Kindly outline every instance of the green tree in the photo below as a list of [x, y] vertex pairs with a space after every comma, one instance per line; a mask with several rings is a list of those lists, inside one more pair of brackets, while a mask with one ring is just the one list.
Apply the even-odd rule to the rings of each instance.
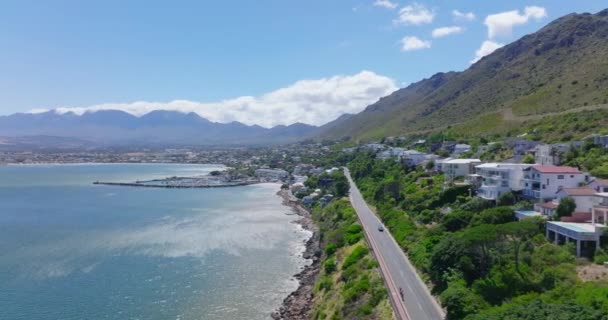
[[499, 207], [491, 208], [483, 210], [479, 215], [476, 215], [471, 223], [472, 226], [475, 226], [485, 224], [501, 224], [513, 221], [514, 217], [513, 208], [506, 206]]
[[561, 199], [559, 204], [555, 212], [555, 218], [559, 220], [562, 217], [569, 216], [573, 213], [576, 208], [576, 204], [574, 200], [570, 197], [566, 197], [566, 198]]
[[528, 154], [524, 156], [522, 160], [522, 163], [527, 164], [534, 164], [535, 162], [535, 157], [530, 154]]
[[514, 194], [511, 192], [508, 192], [501, 194], [498, 199], [497, 204], [500, 206], [510, 206], [514, 204], [516, 200]]
[[451, 282], [448, 288], [440, 294], [440, 299], [443, 307], [447, 308], [447, 319], [451, 320], [462, 319], [466, 316], [471, 314], [475, 314], [488, 306], [481, 297], [467, 288], [463, 279], [455, 282]]
[[459, 210], [450, 213], [444, 216], [442, 220], [442, 225], [446, 231], [454, 232], [462, 229], [468, 226], [473, 216], [473, 212], [463, 210]]
[[342, 197], [346, 195], [349, 189], [349, 187], [348, 183], [346, 179], [342, 174], [341, 177], [336, 179], [334, 183], [334, 190], [335, 194], [334, 195], [338, 197]]

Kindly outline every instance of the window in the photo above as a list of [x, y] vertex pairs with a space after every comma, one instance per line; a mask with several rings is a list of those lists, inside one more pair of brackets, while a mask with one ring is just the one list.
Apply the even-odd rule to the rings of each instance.
[[546, 187], [543, 183], [542, 188], [542, 189], [546, 189]]
[[558, 174], [557, 179], [562, 179], [563, 180], [564, 179], [564, 175], [559, 175]]

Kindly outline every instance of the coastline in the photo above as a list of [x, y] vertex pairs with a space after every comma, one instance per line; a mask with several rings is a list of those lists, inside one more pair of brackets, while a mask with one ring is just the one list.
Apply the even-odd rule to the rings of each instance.
[[271, 314], [271, 318], [277, 320], [281, 319], [298, 320], [304, 320], [309, 318], [309, 314], [313, 304], [313, 290], [317, 276], [320, 270], [320, 245], [319, 230], [310, 215], [309, 211], [298, 203], [291, 199], [287, 190], [281, 190], [276, 193], [283, 199], [283, 205], [290, 207], [294, 213], [301, 217], [295, 223], [300, 224], [304, 229], [312, 232], [312, 236], [306, 241], [303, 258], [312, 260], [311, 264], [306, 266], [298, 273], [294, 277], [299, 280], [299, 285], [297, 289], [286, 297], [279, 308]]

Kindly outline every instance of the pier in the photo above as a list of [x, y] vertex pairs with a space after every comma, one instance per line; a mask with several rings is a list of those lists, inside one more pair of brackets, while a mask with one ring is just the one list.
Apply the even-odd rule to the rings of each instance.
[[164, 188], [215, 188], [230, 187], [243, 186], [261, 183], [261, 181], [254, 179], [250, 179], [228, 180], [211, 176], [205, 176], [201, 177], [175, 177], [164, 179], [158, 179], [145, 181], [125, 182], [114, 182], [96, 181], [92, 183], [95, 185], [123, 186], [130, 187]]

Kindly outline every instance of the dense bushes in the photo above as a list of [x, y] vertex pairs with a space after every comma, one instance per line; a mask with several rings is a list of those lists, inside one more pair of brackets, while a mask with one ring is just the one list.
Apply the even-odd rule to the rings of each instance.
[[[599, 289], [597, 300], [583, 299], [568, 292], [564, 292], [564, 288], [576, 288], [581, 285], [577, 280], [574, 257], [567, 246], [560, 247], [547, 242], [544, 233], [544, 221], [540, 219], [529, 219], [519, 222], [514, 221], [512, 205], [519, 207], [527, 205], [515, 203], [514, 195], [504, 196], [497, 207], [491, 202], [478, 198], [469, 198], [468, 187], [462, 186], [442, 189], [443, 179], [441, 175], [432, 175], [421, 169], [413, 170], [402, 167], [394, 161], [375, 161], [359, 154], [351, 162], [357, 173], [357, 184], [369, 203], [375, 205], [377, 213], [414, 264], [432, 284], [433, 290], [447, 309], [449, 319], [519, 319], [518, 314], [527, 319], [553, 319], [543, 315], [551, 315], [560, 320], [560, 314], [584, 318], [596, 316], [601, 309], [608, 314], [608, 296]], [[389, 183], [400, 186], [399, 193], [381, 186]], [[558, 304], [544, 298], [550, 297], [564, 302]], [[536, 306], [543, 311], [525, 310]], [[608, 284], [596, 284], [604, 289]], [[486, 317], [475, 317], [481, 313]], [[597, 257], [603, 257], [601, 250]]]
[[315, 287], [315, 299], [312, 314], [312, 319], [389, 319], [392, 315], [383, 281], [377, 269], [377, 264], [363, 241], [363, 230], [357, 219], [356, 214], [346, 199], [337, 199], [324, 208], [314, 207], [313, 216], [320, 229], [321, 242], [324, 248], [321, 272]]

